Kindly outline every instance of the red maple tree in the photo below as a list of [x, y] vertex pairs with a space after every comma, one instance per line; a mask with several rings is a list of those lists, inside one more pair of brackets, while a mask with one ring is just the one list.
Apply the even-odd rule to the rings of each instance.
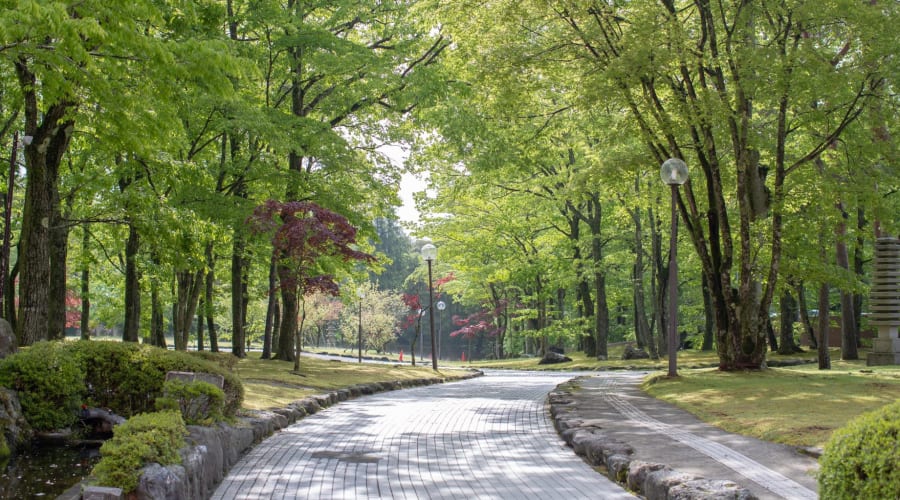
[[296, 338], [298, 331], [299, 297], [316, 292], [334, 296], [339, 294], [340, 290], [333, 274], [327, 271], [333, 267], [334, 259], [345, 262], [355, 261], [372, 262], [376, 257], [355, 249], [357, 229], [343, 216], [309, 201], [280, 202], [275, 200], [269, 200], [254, 210], [248, 221], [253, 231], [259, 233], [272, 233], [273, 257], [276, 263], [284, 312], [276, 358], [284, 360], [294, 360], [298, 357], [299, 345]]

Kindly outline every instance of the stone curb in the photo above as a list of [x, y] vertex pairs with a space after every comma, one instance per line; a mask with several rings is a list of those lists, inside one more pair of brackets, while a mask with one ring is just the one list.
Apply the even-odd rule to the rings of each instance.
[[590, 465], [604, 470], [608, 478], [649, 500], [751, 500], [757, 498], [747, 489], [729, 480], [712, 480], [689, 474], [679, 472], [664, 464], [643, 462], [629, 457], [635, 452], [631, 446], [606, 434], [603, 429], [580, 418], [572, 394], [577, 388], [577, 378], [557, 386], [548, 396], [549, 410], [557, 431], [567, 444]]
[[[462, 378], [447, 379], [426, 378], [353, 385], [349, 387], [311, 396], [289, 403], [287, 407], [270, 410], [242, 410], [237, 418], [238, 422], [232, 425], [221, 423], [211, 426], [188, 426], [189, 433], [185, 441], [187, 445], [180, 450], [183, 464], [164, 467], [158, 464], [150, 464], [143, 468], [138, 487], [133, 498], [140, 500], [192, 500], [209, 498], [228, 472], [252, 447], [271, 435], [303, 418], [343, 401], [366, 395], [382, 392], [468, 379], [483, 375], [480, 370], [473, 370]], [[125, 497], [108, 494], [111, 489], [95, 486], [82, 488], [83, 484], [78, 484], [56, 499], [73, 500], [81, 498], [93, 498], [111, 500]]]

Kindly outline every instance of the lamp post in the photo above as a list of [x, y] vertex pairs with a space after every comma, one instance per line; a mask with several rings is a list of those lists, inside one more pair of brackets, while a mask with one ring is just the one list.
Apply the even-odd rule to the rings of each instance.
[[677, 246], [677, 225], [678, 221], [677, 206], [678, 187], [686, 182], [688, 178], [688, 171], [686, 163], [678, 158], [669, 158], [661, 165], [660, 174], [663, 182], [671, 187], [671, 227], [668, 272], [668, 322], [667, 326], [668, 344], [668, 377], [677, 377], [677, 351], [678, 347], [677, 322], [677, 262], [676, 258]]
[[361, 348], [362, 344], [362, 315], [363, 299], [365, 296], [365, 290], [361, 286], [357, 290], [357, 295], [359, 299], [358, 318], [358, 363], [362, 363], [362, 352]]
[[438, 357], [440, 357], [440, 343], [442, 328], [442, 311], [446, 308], [446, 304], [442, 301], [438, 301], [435, 305], [438, 311], [438, 322], [437, 349]]
[[432, 264], [436, 257], [437, 253], [437, 249], [433, 244], [429, 243], [422, 247], [421, 252], [428, 265], [429, 306], [429, 322], [431, 338], [431, 351], [433, 370], [437, 371], [438, 367], [437, 363], [433, 309], [434, 305], [433, 297], [432, 276]]

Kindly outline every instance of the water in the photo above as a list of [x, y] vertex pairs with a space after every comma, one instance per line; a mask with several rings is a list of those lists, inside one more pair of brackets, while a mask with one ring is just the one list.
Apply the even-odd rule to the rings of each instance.
[[4, 464], [1, 460], [2, 473], [0, 477], [0, 499], [54, 499], [89, 475], [91, 470], [99, 459], [99, 448], [79, 446], [36, 446], [23, 450]]

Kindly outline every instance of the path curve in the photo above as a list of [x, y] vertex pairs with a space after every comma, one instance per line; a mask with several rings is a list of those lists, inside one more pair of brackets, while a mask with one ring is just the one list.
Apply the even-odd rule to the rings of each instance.
[[614, 499], [636, 498], [589, 467], [566, 446], [553, 430], [545, 405], [547, 393], [576, 374], [521, 372], [492, 372], [472, 380], [390, 392], [347, 401], [306, 418], [258, 444], [232, 470], [210, 498], [217, 500], [239, 499], [392, 498], [564, 499], [595, 498]]

